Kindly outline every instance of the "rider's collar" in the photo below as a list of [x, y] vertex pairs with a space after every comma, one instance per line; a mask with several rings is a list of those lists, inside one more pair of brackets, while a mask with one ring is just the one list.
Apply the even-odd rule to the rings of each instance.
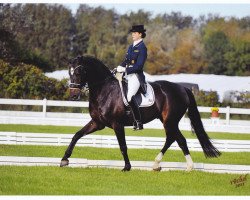
[[139, 40], [133, 42], [133, 47], [140, 43], [142, 40], [143, 39], [139, 39]]

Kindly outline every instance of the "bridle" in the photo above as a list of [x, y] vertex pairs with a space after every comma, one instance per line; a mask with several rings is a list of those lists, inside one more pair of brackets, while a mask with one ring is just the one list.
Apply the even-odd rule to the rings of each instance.
[[[84, 88], [88, 88], [88, 87], [87, 84], [88, 86], [87, 81], [85, 84], [79, 83], [74, 83], [70, 82], [69, 85], [70, 89], [77, 89], [82, 90]], [[79, 68], [80, 68], [81, 71], [84, 71], [85, 74], [86, 72], [87, 71], [83, 70], [83, 66], [82, 65], [78, 65], [77, 67], [72, 70], [73, 69], [69, 69], [72, 71], [70, 71], [71, 75], [74, 75], [75, 70]]]
[[[114, 71], [113, 71], [111, 76], [109, 76], [103, 80], [93, 83], [92, 82], [90, 86], [87, 82], [85, 84], [79, 83], [73, 83], [71, 81], [69, 85], [70, 89], [74, 89], [83, 90], [84, 92], [88, 92], [89, 88], [89, 86], [94, 87], [99, 85], [102, 84], [108, 80], [112, 78], [114, 78]], [[86, 71], [85, 71], [83, 66], [82, 65], [79, 65], [75, 68], [70, 70], [73, 70], [69, 73], [71, 73], [71, 75], [73, 75], [76, 69], [80, 68], [81, 72], [84, 72], [82, 73], [86, 74]]]

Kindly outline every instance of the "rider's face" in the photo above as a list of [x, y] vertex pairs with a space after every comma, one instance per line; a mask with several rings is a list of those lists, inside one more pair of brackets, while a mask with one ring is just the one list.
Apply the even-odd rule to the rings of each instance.
[[132, 37], [133, 41], [137, 41], [137, 40], [141, 39], [142, 34], [138, 32], [132, 32]]

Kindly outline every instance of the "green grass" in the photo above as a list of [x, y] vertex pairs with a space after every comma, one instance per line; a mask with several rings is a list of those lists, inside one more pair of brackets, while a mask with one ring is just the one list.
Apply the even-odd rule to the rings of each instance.
[[228, 195], [250, 195], [250, 182], [248, 181], [242, 186], [237, 188], [230, 182], [240, 175], [206, 173], [197, 171], [193, 171], [189, 173], [182, 171], [156, 172], [135, 170], [125, 173], [120, 172], [120, 170], [99, 168], [70, 168], [48, 167], [34, 167], [0, 166], [0, 172], [1, 176], [0, 183], [0, 195]]
[[[81, 127], [59, 126], [32, 125], [28, 125], [8, 124], [9, 125], [4, 124], [0, 124], [0, 131], [4, 131], [23, 132], [44, 133], [50, 133], [73, 134], [81, 128]], [[165, 133], [163, 129], [145, 129], [141, 131], [133, 131], [132, 128], [126, 128], [126, 135], [128, 136], [159, 137], [165, 137]], [[215, 139], [220, 139], [241, 140], [250, 140], [250, 134], [245, 134], [235, 133], [237, 134], [229, 133], [223, 133], [209, 132], [208, 134], [210, 138]], [[114, 135], [114, 131], [110, 128], [106, 128], [102, 130], [96, 132], [93, 134], [104, 135]], [[192, 134], [191, 131], [182, 131], [183, 134], [185, 138], [187, 138], [191, 139], [196, 138], [195, 134]]]
[[[230, 174], [218, 174], [195, 171], [188, 173], [181, 171], [158, 172], [148, 171], [133, 170], [127, 173], [123, 173], [116, 169], [94, 168], [80, 168], [36, 167], [0, 166], [0, 195], [228, 195], [250, 195], [250, 189], [249, 176], [243, 186], [237, 188], [231, 184], [231, 181], [240, 177], [240, 175]], [[67, 147], [65, 146], [48, 146], [14, 145], [0, 145], [0, 156], [18, 156], [41, 157], [62, 157]], [[195, 163], [237, 164], [244, 165], [250, 165], [250, 152], [223, 152], [220, 158], [206, 159], [202, 152], [190, 152]], [[85, 158], [93, 160], [123, 160], [119, 149], [105, 148], [81, 147], [76, 146], [71, 158]], [[81, 127], [53, 126], [19, 125], [0, 125], [0, 131], [28, 132], [47, 133], [75, 133]], [[159, 150], [143, 149], [129, 149], [128, 152], [130, 160], [153, 161]], [[126, 131], [126, 135], [139, 136], [145, 136], [166, 137], [163, 130], [148, 129], [138, 132], [133, 132], [129, 127]], [[214, 133], [209, 133], [209, 136], [214, 139], [242, 139], [249, 140], [250, 136], [246, 134]], [[163, 162], [186, 162], [182, 151], [174, 151], [168, 150], [163, 159]], [[113, 130], [109, 129], [105, 129], [95, 134], [114, 135]], [[187, 131], [183, 131], [185, 138], [197, 138]]]
[[[12, 156], [45, 157], [55, 157], [62, 158], [67, 147], [65, 146], [37, 146], [15, 145], [0, 145], [0, 156]], [[191, 152], [191, 155], [195, 163], [204, 163], [227, 164], [231, 164], [250, 165], [250, 152], [223, 152], [219, 158], [212, 158], [206, 159], [203, 152]], [[78, 147], [76, 146], [72, 154], [72, 158], [84, 158], [94, 160], [123, 160], [122, 156], [118, 148], [105, 148], [83, 147]], [[155, 157], [156, 157], [160, 150], [142, 149], [128, 149], [128, 153], [130, 160], [137, 161], [135, 160], [144, 161], [154, 161]], [[184, 157], [182, 151], [178, 151], [168, 150], [164, 156], [162, 161], [169, 162], [186, 162]]]

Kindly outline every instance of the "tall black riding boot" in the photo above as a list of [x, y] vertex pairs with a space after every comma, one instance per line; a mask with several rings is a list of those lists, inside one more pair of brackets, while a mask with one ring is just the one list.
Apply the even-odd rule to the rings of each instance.
[[136, 130], [141, 130], [143, 129], [143, 125], [141, 121], [141, 113], [140, 115], [139, 105], [137, 103], [135, 97], [134, 99], [134, 95], [129, 103], [132, 113], [134, 120], [134, 125], [133, 129]]

